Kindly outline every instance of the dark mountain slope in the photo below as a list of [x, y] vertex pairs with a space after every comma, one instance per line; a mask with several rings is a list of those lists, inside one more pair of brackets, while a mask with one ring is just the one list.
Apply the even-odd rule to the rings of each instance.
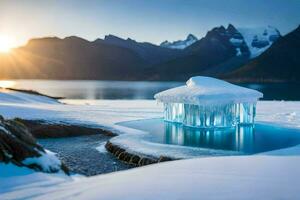
[[94, 43], [101, 44], [107, 44], [129, 49], [133, 51], [139, 55], [148, 65], [147, 66], [167, 61], [173, 59], [182, 55], [183, 51], [175, 49], [171, 49], [158, 46], [150, 43], [144, 42], [136, 42], [136, 41], [129, 38], [125, 40], [125, 39], [120, 38], [113, 35], [108, 35], [107, 37], [106, 35], [104, 40], [100, 39], [95, 40]]
[[10, 55], [2, 55], [0, 58], [0, 63], [2, 72], [0, 78], [35, 78], [58, 79], [129, 79], [137, 73], [138, 73], [138, 69], [146, 64], [140, 56], [128, 49], [106, 44], [96, 44], [78, 37], [72, 36], [64, 39], [54, 38], [44, 38], [31, 40], [26, 46], [16, 49]]
[[250, 53], [245, 41], [238, 44], [234, 44], [229, 40], [232, 38], [239, 39], [243, 39], [243, 36], [230, 24], [227, 29], [222, 26], [215, 28], [208, 32], [206, 36], [193, 44], [184, 49], [186, 56], [182, 57], [160, 64], [157, 66], [153, 66], [150, 70], [146, 72], [147, 76], [154, 80], [185, 80], [191, 76], [200, 74], [204, 71], [206, 71], [213, 67], [221, 64], [237, 56], [239, 48], [240, 53], [244, 58], [248, 59]]
[[251, 61], [247, 64], [231, 73], [223, 77], [228, 79], [232, 79], [238, 81], [251, 81], [262, 82], [283, 81], [290, 82], [295, 81], [300, 82], [300, 25], [298, 28], [286, 35], [277, 40], [271, 47], [259, 56]]

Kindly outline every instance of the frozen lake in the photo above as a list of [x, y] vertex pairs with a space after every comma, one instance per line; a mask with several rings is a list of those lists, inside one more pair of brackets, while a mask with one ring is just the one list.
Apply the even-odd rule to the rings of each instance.
[[[182, 82], [149, 82], [137, 81], [133, 82], [127, 81], [96, 81], [74, 80], [10, 80], [6, 81], [0, 81], [0, 86], [17, 88], [18, 89], [28, 89], [38, 91], [38, 92], [52, 96], [66, 97], [68, 99], [153, 99], [154, 94], [167, 89], [186, 84]], [[274, 83], [262, 84], [251, 83], [247, 84], [239, 84], [242, 86], [258, 90], [264, 93], [264, 100], [300, 100], [300, 83]]]
[[252, 154], [264, 152], [294, 146], [300, 144], [300, 131], [296, 129], [293, 129], [276, 126], [263, 123], [258, 123], [254, 126], [241, 126], [237, 128], [209, 129], [190, 128], [177, 123], [166, 122], [162, 119], [148, 119], [144, 120], [139, 120], [119, 123], [119, 125], [145, 131], [149, 133], [143, 140], [150, 142], [157, 143], [174, 145], [205, 148], [212, 149], [239, 152], [245, 154]]

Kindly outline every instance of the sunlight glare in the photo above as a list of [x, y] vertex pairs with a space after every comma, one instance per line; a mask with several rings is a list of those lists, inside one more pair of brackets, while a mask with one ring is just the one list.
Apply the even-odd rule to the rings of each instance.
[[0, 88], [10, 88], [14, 86], [15, 85], [15, 81], [1, 80], [0, 81]]
[[0, 53], [8, 53], [14, 46], [14, 42], [13, 38], [5, 35], [0, 35]]

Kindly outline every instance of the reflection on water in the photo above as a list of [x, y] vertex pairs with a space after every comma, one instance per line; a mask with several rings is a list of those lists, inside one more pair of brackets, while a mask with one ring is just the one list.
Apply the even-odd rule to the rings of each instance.
[[173, 144], [177, 145], [198, 147], [228, 150], [247, 152], [253, 152], [253, 143], [254, 139], [253, 126], [241, 126], [236, 128], [228, 129], [211, 129], [207, 130], [203, 129], [198, 129], [185, 127], [165, 122], [165, 128], [163, 140], [159, 141], [167, 144]]
[[135, 82], [125, 81], [96, 81], [74, 80], [13, 80], [14, 85], [8, 86], [19, 89], [34, 90], [47, 95], [59, 97], [64, 97], [68, 99], [153, 99], [154, 94], [163, 90], [182, 85], [184, 83], [176, 82], [149, 82], [139, 81]]
[[158, 143], [205, 148], [237, 151], [247, 154], [251, 154], [289, 147], [300, 144], [300, 131], [281, 127], [264, 124], [257, 124], [254, 126], [240, 126], [236, 128], [226, 129], [199, 129], [186, 127], [176, 123], [164, 122], [163, 119], [150, 119], [148, 120], [142, 120], [119, 123], [121, 125], [146, 131], [151, 134], [145, 139]]
[[[186, 84], [183, 82], [157, 82], [137, 81], [133, 82], [127, 81], [101, 81], [69, 80], [5, 80], [0, 82], [0, 87], [13, 87], [19, 89], [35, 90], [35, 91], [52, 96], [66, 97], [68, 99], [153, 99], [154, 94], [161, 91]], [[300, 100], [300, 83], [268, 83], [266, 84], [241, 84], [242, 86], [258, 90], [264, 93], [264, 100]]]

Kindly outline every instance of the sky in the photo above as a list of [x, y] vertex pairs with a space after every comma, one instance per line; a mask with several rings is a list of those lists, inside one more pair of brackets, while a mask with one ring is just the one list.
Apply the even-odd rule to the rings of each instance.
[[74, 0], [0, 0], [0, 36], [8, 36], [13, 39], [14, 46], [24, 45], [31, 38], [37, 37], [54, 36], [63, 37], [74, 35], [87, 39], [91, 41], [97, 38], [102, 38], [108, 34], [112, 34], [125, 38], [129, 37], [138, 41], [146, 41], [158, 44], [167, 39], [171, 41], [185, 38], [190, 32], [200, 38], [205, 35], [207, 31], [216, 26], [222, 25], [227, 26], [229, 22], [238, 27], [258, 27], [270, 25], [277, 27], [283, 35], [295, 28], [300, 24], [300, 0], [187, 0]]

